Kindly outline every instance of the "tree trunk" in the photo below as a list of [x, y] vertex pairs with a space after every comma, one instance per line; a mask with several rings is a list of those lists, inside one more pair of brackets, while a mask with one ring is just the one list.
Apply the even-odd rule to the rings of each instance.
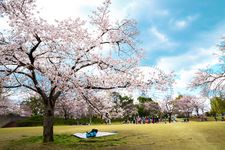
[[67, 114], [64, 114], [64, 120], [65, 120], [69, 119], [67, 118]]
[[44, 119], [43, 124], [43, 142], [45, 143], [52, 142], [54, 141], [53, 134], [53, 130], [54, 114], [54, 106], [51, 106], [49, 103], [46, 107], [45, 105]]
[[64, 118], [65, 120], [69, 119], [69, 113], [67, 113], [67, 111], [65, 107], [63, 107]]
[[221, 121], [224, 121], [224, 115], [225, 114], [221, 113]]
[[92, 116], [90, 114], [89, 121], [90, 126], [92, 123]]
[[68, 116], [66, 111], [64, 111], [64, 120], [70, 119], [69, 118], [69, 114]]
[[197, 107], [196, 110], [197, 117], [199, 117], [199, 109]]
[[172, 119], [172, 113], [169, 113], [169, 123], [171, 123]]
[[188, 111], [187, 114], [187, 122], [189, 122], [190, 115]]

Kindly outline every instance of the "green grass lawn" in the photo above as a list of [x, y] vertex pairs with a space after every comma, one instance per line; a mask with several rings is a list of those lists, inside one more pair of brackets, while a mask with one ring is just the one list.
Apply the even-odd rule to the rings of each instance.
[[[225, 123], [221, 122], [192, 122], [188, 123], [157, 124], [131, 125], [127, 124], [121, 125], [107, 125], [85, 126], [54, 126], [55, 136], [55, 142], [50, 144], [42, 144], [42, 127], [31, 127], [9, 128], [0, 128], [0, 150], [23, 150], [30, 149], [34, 150], [41, 149], [51, 150], [74, 149], [119, 149], [126, 150], [133, 149], [137, 149], [144, 150], [142, 149], [152, 150], [150, 149], [156, 150], [160, 149], [171, 150], [215, 150], [219, 149], [224, 150], [225, 148]], [[80, 139], [70, 136], [74, 133], [79, 132], [85, 132], [91, 130], [92, 128], [96, 128], [100, 131], [116, 131], [119, 133], [113, 136], [97, 138], [85, 139]]]

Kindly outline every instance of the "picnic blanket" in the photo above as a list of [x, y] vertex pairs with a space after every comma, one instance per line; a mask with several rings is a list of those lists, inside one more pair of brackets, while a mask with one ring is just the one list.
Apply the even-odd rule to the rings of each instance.
[[[107, 136], [118, 134], [117, 133], [109, 132], [97, 132], [96, 136], [94, 137], [98, 137]], [[87, 137], [86, 138], [86, 133], [77, 133], [73, 134], [74, 136], [79, 138], [86, 139]]]

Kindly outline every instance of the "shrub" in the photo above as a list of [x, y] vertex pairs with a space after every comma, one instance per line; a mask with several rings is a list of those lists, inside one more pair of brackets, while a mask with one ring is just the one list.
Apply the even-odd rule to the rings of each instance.
[[[34, 116], [20, 120], [16, 121], [16, 126], [19, 127], [37, 126], [42, 126], [43, 124], [43, 116]], [[59, 118], [55, 117], [54, 120], [54, 125], [86, 125], [90, 123], [90, 119], [89, 118], [73, 119], [66, 119], [66, 120], [63, 118]], [[94, 124], [101, 124], [105, 122], [101, 119], [96, 117], [93, 117], [91, 123]]]

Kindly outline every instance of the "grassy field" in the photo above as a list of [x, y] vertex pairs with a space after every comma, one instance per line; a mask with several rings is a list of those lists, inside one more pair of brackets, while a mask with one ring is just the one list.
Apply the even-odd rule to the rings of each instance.
[[[225, 150], [225, 123], [221, 122], [192, 122], [188, 123], [181, 123], [163, 124], [125, 125], [109, 125], [87, 126], [55, 126], [55, 142], [50, 144], [42, 144], [42, 127], [0, 128], [0, 150], [24, 150], [29, 149], [36, 150], [40, 149], [44, 150], [81, 149], [120, 149], [124, 150], [135, 149], [139, 149], [156, 150], [160, 149], [171, 150], [176, 150], [180, 149], [185, 150]], [[107, 137], [86, 139], [80, 139], [70, 136], [74, 133], [79, 132], [85, 132], [91, 130], [92, 128], [96, 128], [100, 131], [116, 131], [119, 133], [116, 135]]]

